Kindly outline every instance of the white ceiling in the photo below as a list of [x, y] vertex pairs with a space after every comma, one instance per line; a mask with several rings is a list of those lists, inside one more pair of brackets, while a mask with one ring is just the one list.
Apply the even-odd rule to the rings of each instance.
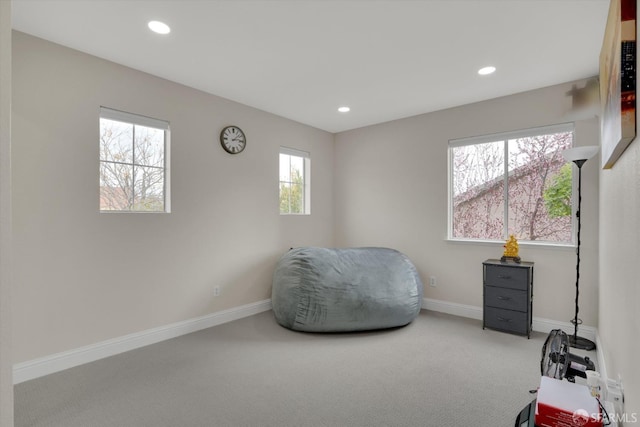
[[[341, 131], [597, 75], [599, 56], [608, 9], [609, 0], [386, 0], [126, 0], [12, 0], [13, 27], [18, 30], [161, 77], [332, 132]], [[149, 20], [164, 20], [173, 30], [163, 37], [150, 32], [146, 25]], [[496, 74], [480, 77], [476, 70], [487, 65], [497, 66]], [[352, 107], [348, 114], [336, 112], [341, 104]]]

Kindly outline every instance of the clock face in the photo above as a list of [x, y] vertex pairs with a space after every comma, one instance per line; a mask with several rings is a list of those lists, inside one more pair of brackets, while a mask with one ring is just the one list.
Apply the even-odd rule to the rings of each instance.
[[233, 154], [237, 154], [243, 151], [246, 145], [246, 138], [244, 133], [241, 129], [236, 126], [226, 126], [221, 132], [220, 137], [220, 141], [222, 146], [228, 153]]

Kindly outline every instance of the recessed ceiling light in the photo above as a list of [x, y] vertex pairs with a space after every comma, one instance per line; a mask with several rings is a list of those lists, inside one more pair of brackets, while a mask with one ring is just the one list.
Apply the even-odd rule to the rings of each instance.
[[158, 21], [151, 21], [147, 23], [149, 28], [150, 29], [154, 32], [160, 34], [166, 34], [170, 33], [171, 29], [168, 25], [162, 22]]
[[338, 108], [338, 111], [342, 113], [346, 113], [350, 111], [350, 107], [346, 106], [342, 106]]
[[496, 67], [492, 66], [486, 66], [488, 67], [484, 67], [478, 70], [478, 74], [483, 75], [488, 75], [493, 73], [496, 71]]

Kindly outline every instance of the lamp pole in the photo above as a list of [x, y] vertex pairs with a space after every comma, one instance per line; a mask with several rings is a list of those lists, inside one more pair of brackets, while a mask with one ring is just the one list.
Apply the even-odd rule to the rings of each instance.
[[578, 207], [576, 212], [576, 216], [578, 221], [577, 230], [577, 244], [576, 253], [577, 257], [576, 266], [576, 284], [575, 307], [575, 315], [573, 320], [570, 322], [574, 324], [574, 334], [569, 337], [569, 343], [571, 347], [586, 350], [594, 350], [596, 347], [595, 343], [585, 338], [578, 336], [578, 325], [583, 322], [578, 318], [579, 310], [579, 290], [580, 268], [581, 227], [581, 181], [582, 167], [587, 159], [574, 160], [574, 162], [578, 168]]
[[571, 161], [577, 165], [578, 169], [578, 205], [576, 215], [578, 222], [577, 226], [576, 269], [576, 276], [575, 313], [574, 317], [571, 321], [574, 325], [574, 333], [568, 337], [570, 346], [576, 348], [586, 350], [593, 350], [597, 347], [594, 342], [585, 338], [578, 336], [578, 325], [583, 322], [578, 318], [579, 310], [579, 291], [580, 269], [581, 226], [581, 183], [582, 167], [586, 161], [595, 155], [600, 148], [596, 146], [590, 147], [577, 147], [566, 150], [563, 154], [566, 160]]

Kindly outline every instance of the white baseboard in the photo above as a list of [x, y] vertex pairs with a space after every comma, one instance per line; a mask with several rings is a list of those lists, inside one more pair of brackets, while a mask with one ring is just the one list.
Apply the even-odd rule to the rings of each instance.
[[467, 318], [479, 320], [483, 320], [483, 309], [480, 307], [455, 303], [439, 300], [424, 298], [423, 301], [422, 308], [428, 310], [445, 313]]
[[13, 367], [13, 380], [15, 385], [23, 382], [107, 357], [187, 334], [270, 310], [271, 306], [271, 299], [265, 300], [213, 313], [208, 315], [155, 328], [104, 341], [75, 349], [16, 364]]
[[[33, 379], [138, 348], [239, 319], [263, 312], [271, 309], [271, 299], [261, 301], [214, 313], [204, 316], [108, 340], [71, 350], [16, 364], [13, 367], [13, 373], [14, 385]], [[428, 310], [479, 320], [483, 319], [483, 311], [481, 307], [424, 298], [422, 308]], [[533, 331], [548, 333], [553, 329], [561, 329], [570, 332], [573, 328], [572, 323], [533, 317]], [[587, 326], [580, 326], [580, 335], [597, 343], [597, 360], [602, 376], [607, 379], [604, 358], [599, 337], [595, 328]]]
[[608, 378], [607, 371], [604, 353], [602, 342], [600, 336], [598, 332], [596, 332], [596, 337], [595, 341], [596, 345], [597, 358], [598, 370], [602, 379], [603, 379], [606, 385]]
[[[445, 313], [478, 320], [483, 320], [483, 311], [482, 307], [467, 305], [432, 299], [424, 298], [422, 306], [423, 309]], [[570, 322], [564, 322], [542, 318], [534, 317], [532, 327], [534, 331], [548, 333], [554, 329], [561, 329], [569, 334], [574, 328]], [[595, 342], [596, 338], [596, 328], [588, 326], [581, 325], [579, 331], [581, 336]]]

